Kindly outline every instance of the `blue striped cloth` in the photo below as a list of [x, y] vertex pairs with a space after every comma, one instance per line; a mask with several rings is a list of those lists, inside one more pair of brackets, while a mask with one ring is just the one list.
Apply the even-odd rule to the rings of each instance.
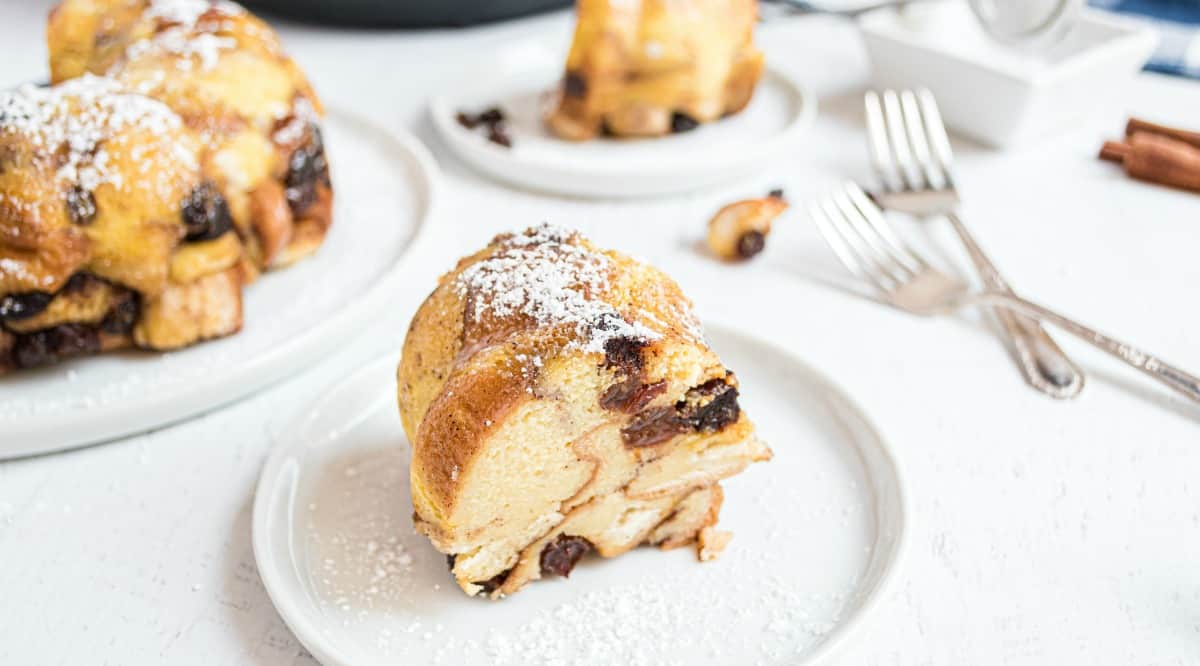
[[1151, 24], [1158, 31], [1159, 45], [1145, 69], [1163, 73], [1200, 79], [1200, 0], [1088, 0], [1092, 6], [1134, 16]]

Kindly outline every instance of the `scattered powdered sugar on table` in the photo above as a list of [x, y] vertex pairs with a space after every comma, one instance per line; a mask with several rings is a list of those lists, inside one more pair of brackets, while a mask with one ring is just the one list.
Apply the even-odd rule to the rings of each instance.
[[[133, 128], [161, 136], [182, 126], [179, 117], [164, 104], [142, 96], [126, 92], [112, 79], [87, 74], [46, 89], [25, 84], [14, 91], [0, 93], [0, 133], [24, 134], [36, 148], [48, 152], [64, 150], [64, 162], [55, 175], [63, 181], [91, 192], [103, 182], [121, 186], [120, 175], [109, 169], [110, 157], [103, 144], [114, 135]], [[175, 151], [173, 155], [187, 161], [186, 151]]]
[[661, 334], [639, 322], [629, 322], [613, 307], [598, 297], [608, 289], [612, 262], [605, 254], [580, 246], [577, 233], [557, 226], [543, 224], [519, 234], [512, 234], [499, 240], [500, 249], [492, 255], [467, 267], [456, 277], [456, 287], [461, 296], [472, 298], [473, 311], [470, 315], [476, 323], [488, 318], [529, 317], [540, 326], [566, 325], [574, 328], [576, 336], [569, 345], [590, 353], [603, 353], [608, 341], [619, 338], [650, 340], [661, 338]]

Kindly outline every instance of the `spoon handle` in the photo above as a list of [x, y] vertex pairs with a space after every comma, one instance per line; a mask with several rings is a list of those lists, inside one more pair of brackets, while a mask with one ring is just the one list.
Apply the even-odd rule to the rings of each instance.
[[[1081, 391], [1084, 384], [1083, 374], [1037, 321], [1025, 315], [1002, 308], [993, 308], [994, 313], [1013, 344], [1015, 355], [1028, 383], [1036, 389], [1052, 397], [1060, 399], [1075, 398]], [[946, 217], [962, 242], [988, 290], [1014, 295], [1012, 290], [963, 223], [956, 212], [949, 212]]]
[[1123, 361], [1127, 364], [1200, 404], [1200, 378], [1132, 346], [1117, 340], [1045, 307], [1015, 295], [996, 291], [987, 291], [974, 300], [995, 305], [1000, 305], [1054, 325]]

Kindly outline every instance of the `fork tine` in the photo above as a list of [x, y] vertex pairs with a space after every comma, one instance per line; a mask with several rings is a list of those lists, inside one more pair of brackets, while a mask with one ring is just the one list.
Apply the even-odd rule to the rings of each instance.
[[864, 106], [871, 163], [884, 191], [895, 191], [903, 189], [903, 182], [892, 160], [880, 98], [874, 90], [864, 93]]
[[900, 93], [900, 104], [908, 140], [912, 149], [917, 165], [924, 176], [926, 182], [932, 189], [941, 189], [945, 183], [940, 163], [931, 156], [930, 146], [923, 127], [922, 116], [915, 94], [910, 90], [905, 90]]
[[859, 235], [849, 228], [849, 222], [831, 199], [826, 199], [818, 209], [821, 216], [828, 224], [828, 229], [822, 229], [822, 233], [827, 233], [826, 239], [851, 271], [860, 277], [865, 278], [881, 291], [888, 292], [896, 280], [881, 267], [873, 256], [870, 250], [865, 249], [864, 243]]
[[921, 189], [921, 184], [913, 175], [913, 162], [904, 127], [904, 123], [898, 96], [894, 90], [884, 90], [883, 97], [883, 104], [885, 124], [888, 131], [889, 142], [896, 165], [901, 177], [901, 188], [906, 186], [910, 189]]
[[861, 211], [850, 199], [846, 191], [834, 193], [833, 202], [846, 222], [846, 228], [853, 232], [855, 238], [870, 256], [872, 264], [894, 281], [900, 284], [910, 278], [913, 272], [910, 267], [896, 260], [895, 255], [886, 247], [878, 233], [874, 231]]
[[881, 210], [863, 191], [857, 184], [850, 182], [845, 187], [848, 199], [852, 202], [868, 225], [883, 242], [878, 243], [894, 262], [900, 264], [911, 274], [930, 267], [914, 250], [894, 233]]
[[818, 204], [809, 204], [809, 216], [813, 220], [822, 236], [846, 269], [857, 277], [866, 280], [871, 278], [860, 264], [856, 254], [850, 248]]
[[916, 93], [924, 122], [926, 131], [932, 146], [932, 152], [941, 166], [947, 187], [952, 186], [953, 182], [951, 171], [953, 163], [953, 155], [950, 142], [934, 96], [931, 91], [926, 88], [922, 88]]

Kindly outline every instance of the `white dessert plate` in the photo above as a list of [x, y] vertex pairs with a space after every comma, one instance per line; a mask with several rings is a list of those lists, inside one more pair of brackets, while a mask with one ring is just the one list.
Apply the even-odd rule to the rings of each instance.
[[46, 368], [13, 373], [0, 379], [0, 458], [36, 454], [108, 440], [168, 424], [233, 401], [298, 372], [360, 331], [398, 281], [400, 263], [426, 226], [434, 204], [438, 168], [426, 149], [412, 136], [382, 129], [345, 111], [333, 111], [325, 121], [324, 131], [335, 190], [334, 222], [319, 253], [291, 267], [264, 275], [245, 290], [244, 329], [236, 335], [169, 353], [129, 352], [82, 358]]
[[253, 546], [260, 575], [275, 606], [302, 643], [325, 665], [426, 664], [684, 664], [725, 663], [810, 664], [834, 650], [884, 596], [901, 556], [906, 524], [905, 493], [891, 450], [859, 407], [835, 384], [786, 351], [723, 328], [711, 329], [710, 342], [741, 380], [744, 405], [775, 452], [775, 458], [723, 483], [726, 497], [720, 524], [735, 536], [720, 560], [699, 564], [691, 547], [666, 552], [644, 547], [610, 560], [588, 555], [566, 579], [540, 580], [501, 602], [465, 597], [448, 574], [446, 558], [413, 530], [408, 472], [409, 452], [395, 404], [395, 355], [375, 360], [329, 391], [282, 429], [260, 479], [253, 512]]
[[[640, 197], [688, 191], [741, 178], [767, 167], [778, 154], [794, 147], [794, 141], [814, 122], [817, 100], [789, 75], [768, 67], [749, 106], [740, 113], [685, 133], [656, 138], [622, 140], [602, 137], [588, 142], [571, 142], [557, 138], [547, 130], [542, 120], [545, 102], [562, 75], [563, 50], [531, 45], [502, 52], [486, 68], [464, 77], [450, 89], [430, 99], [430, 113], [441, 138], [458, 157], [488, 175], [518, 187], [567, 195], [591, 197]], [[504, 111], [513, 147], [507, 148], [489, 141], [483, 128], [469, 130], [456, 121], [458, 111], [476, 112], [497, 105]]]

